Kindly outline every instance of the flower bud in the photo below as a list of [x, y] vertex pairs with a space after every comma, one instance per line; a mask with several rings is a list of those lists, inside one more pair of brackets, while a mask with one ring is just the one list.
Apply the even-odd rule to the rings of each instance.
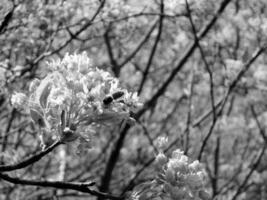
[[158, 139], [157, 137], [156, 145], [158, 149], [163, 150], [167, 147], [168, 142], [168, 138], [166, 137], [159, 137]]
[[86, 52], [85, 53], [84, 51], [80, 57], [80, 62], [77, 64], [79, 64], [78, 67], [78, 71], [82, 74], [87, 74], [89, 72], [89, 68], [93, 67], [92, 66], [92, 63], [90, 58], [88, 58]]
[[202, 169], [202, 167], [198, 160], [197, 160], [193, 161], [193, 162], [189, 164], [189, 167], [190, 171], [195, 172], [203, 170]]
[[158, 167], [161, 167], [168, 162], [168, 158], [162, 153], [159, 153], [156, 157], [156, 163]]
[[63, 132], [62, 134], [61, 141], [64, 142], [71, 142], [77, 139], [78, 138], [78, 134], [74, 133], [76, 132], [72, 130], [68, 127], [66, 127]]
[[172, 158], [180, 159], [183, 154], [184, 156], [184, 152], [179, 149], [176, 149], [176, 150], [172, 152]]
[[168, 165], [168, 168], [172, 169], [175, 173], [179, 172], [181, 173], [185, 173], [183, 174], [187, 173], [188, 169], [186, 164], [188, 163], [184, 162], [183, 162], [177, 159], [172, 159], [174, 158], [170, 159], [167, 165]]
[[11, 99], [11, 103], [14, 107], [18, 108], [22, 108], [28, 105], [28, 99], [26, 95], [22, 93], [16, 93], [12, 95]]

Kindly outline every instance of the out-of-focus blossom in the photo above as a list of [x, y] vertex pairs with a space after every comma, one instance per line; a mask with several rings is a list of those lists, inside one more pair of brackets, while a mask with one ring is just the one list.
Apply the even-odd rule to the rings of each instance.
[[166, 137], [160, 136], [162, 137], [157, 138], [156, 143], [157, 148], [161, 151], [162, 151], [167, 147], [168, 143], [168, 138]]
[[204, 186], [205, 181], [206, 173], [204, 169], [201, 164], [197, 161], [190, 162], [188, 157], [180, 150], [178, 149], [174, 151], [173, 150], [172, 155], [169, 159], [161, 152], [157, 155], [156, 160], [157, 165], [158, 175], [157, 181], [159, 185], [161, 185], [169, 197], [174, 200], [176, 199], [183, 200], [193, 199], [206, 200], [210, 198], [208, 193], [205, 191]]

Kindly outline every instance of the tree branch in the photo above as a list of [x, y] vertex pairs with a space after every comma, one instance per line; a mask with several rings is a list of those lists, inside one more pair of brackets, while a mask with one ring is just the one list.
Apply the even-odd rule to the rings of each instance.
[[0, 172], [0, 179], [2, 179], [8, 182], [15, 184], [27, 185], [44, 187], [48, 187], [60, 189], [69, 189], [85, 193], [91, 194], [91, 195], [100, 197], [104, 199], [121, 200], [125, 198], [123, 197], [119, 197], [104, 193], [94, 190], [87, 188], [94, 185], [94, 182], [84, 183], [72, 183], [68, 182], [52, 181], [38, 181], [28, 180], [16, 178], [11, 177], [5, 174], [1, 174]]
[[133, 53], [131, 53], [125, 58], [123, 62], [119, 64], [119, 66], [120, 68], [126, 64], [128, 62], [138, 53], [141, 48], [149, 38], [151, 34], [155, 28], [158, 22], [158, 20], [156, 20], [151, 27], [148, 32], [137, 46], [132, 52]]
[[29, 71], [31, 71], [34, 66], [35, 66], [42, 60], [48, 56], [52, 55], [58, 52], [66, 47], [73, 39], [77, 37], [84, 31], [89, 27], [91, 26], [93, 22], [100, 12], [104, 6], [105, 2], [105, 0], [101, 0], [97, 10], [96, 11], [90, 20], [78, 30], [74, 33], [73, 32], [73, 36], [71, 37], [62, 44], [61, 46], [54, 50], [50, 51], [46, 51], [29, 63], [31, 64], [31, 65], [23, 70], [21, 72], [21, 76], [22, 76]]
[[[143, 74], [143, 78], [142, 79], [138, 90], [138, 94], [140, 94], [143, 88], [145, 82], [147, 78], [148, 73], [152, 63], [154, 56], [160, 40], [162, 32], [163, 24], [164, 15], [160, 15], [159, 22], [159, 26], [157, 35], [153, 46], [147, 63], [145, 70]], [[163, 0], [161, 0], [160, 7], [160, 13], [164, 14], [164, 4]]]
[[104, 34], [104, 39], [107, 49], [107, 50], [111, 64], [112, 64], [112, 70], [114, 73], [115, 77], [118, 77], [120, 73], [120, 68], [114, 56], [112, 48], [110, 39], [109, 34], [109, 32], [111, 28], [111, 24], [109, 24], [107, 29], [105, 33]]
[[[151, 99], [146, 102], [144, 107], [136, 113], [135, 118], [137, 119], [141, 117], [145, 112], [148, 108], [150, 108], [165, 91], [169, 85], [176, 75], [184, 65], [189, 58], [192, 54], [197, 46], [196, 42], [194, 42], [188, 49], [185, 53], [181, 58], [176, 67], [169, 76], [159, 89], [151, 98]], [[120, 136], [115, 145], [115, 147], [112, 152], [107, 164], [104, 175], [102, 179], [102, 187], [99, 188], [101, 189], [107, 189], [109, 184], [112, 173], [112, 172], [119, 157], [119, 153], [121, 148], [122, 148], [123, 142], [127, 134], [129, 127], [130, 126], [126, 126], [122, 132], [121, 131]], [[203, 29], [198, 37], [200, 39], [202, 39], [208, 32], [212, 27], [220, 15], [231, 1], [232, 0], [224, 0], [220, 5], [216, 13], [209, 23]], [[127, 188], [131, 187], [134, 181], [141, 172], [142, 168], [137, 175], [131, 180]], [[152, 163], [154, 159], [151, 159], [148, 163], [147, 165], [150, 165]]]
[[[178, 62], [178, 63], [172, 72], [166, 80], [154, 95], [146, 102], [144, 106], [138, 113], [139, 117], [140, 116], [151, 106], [149, 105], [153, 105], [157, 100], [165, 91], [177, 74], [182, 68], [194, 51], [196, 49], [197, 45], [196, 41], [194, 41], [194, 43], [190, 45], [188, 49], [186, 50], [184, 54]], [[200, 41], [204, 36], [205, 36], [215, 23], [220, 15], [231, 1], [232, 0], [223, 0], [223, 1], [220, 5], [216, 13], [206, 26], [203, 29], [200, 33], [198, 37]]]
[[61, 141], [57, 141], [52, 144], [52, 145], [48, 147], [44, 150], [30, 157], [19, 163], [10, 165], [0, 165], [0, 172], [8, 171], [12, 171], [24, 168], [38, 161], [43, 157], [49, 153], [54, 149], [61, 144], [62, 144]]
[[[228, 88], [227, 92], [226, 93], [222, 99], [221, 105], [220, 109], [217, 114], [217, 117], [221, 115], [228, 99], [233, 90], [237, 84], [244, 75], [245, 73], [250, 67], [257, 58], [266, 50], [267, 46], [266, 46], [257, 50], [252, 57], [244, 66], [242, 70], [238, 73], [236, 77], [232, 82]], [[198, 156], [198, 160], [201, 160], [204, 149], [212, 133], [213, 128], [215, 127], [216, 122], [217, 121], [213, 122], [208, 133], [205, 137], [201, 146], [200, 151]]]
[[236, 200], [240, 193], [242, 192], [246, 185], [253, 172], [254, 172], [260, 163], [263, 156], [265, 152], [266, 148], [266, 144], [265, 143], [261, 151], [259, 152], [255, 162], [253, 163], [251, 168], [249, 172], [241, 184], [238, 188], [235, 194], [231, 200]]
[[[111, 179], [112, 173], [119, 157], [120, 149], [122, 148], [123, 144], [123, 142], [127, 134], [128, 130], [131, 127], [128, 125], [127, 124], [121, 133], [112, 151], [105, 169], [104, 175], [103, 176], [101, 182], [100, 190], [103, 191], [108, 191], [109, 185]], [[164, 15], [160, 16], [161, 21], [160, 23], [158, 35], [151, 53], [148, 63], [147, 68], [150, 66], [155, 52], [157, 45], [159, 39], [162, 31], [162, 22], [163, 16]], [[162, 13], [164, 8], [163, 1], [164, 0], [161, 0], [161, 4], [160, 9]], [[101, 200], [101, 198], [98, 199]]]

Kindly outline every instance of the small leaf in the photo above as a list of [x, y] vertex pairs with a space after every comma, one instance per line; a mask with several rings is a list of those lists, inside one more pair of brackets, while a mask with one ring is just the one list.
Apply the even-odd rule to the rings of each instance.
[[51, 83], [47, 83], [43, 89], [42, 93], [41, 91], [40, 100], [40, 105], [43, 107], [41, 108], [46, 108], [47, 106], [47, 100], [51, 90]]
[[78, 138], [79, 135], [72, 130], [68, 127], [66, 127], [63, 132], [61, 137], [61, 141], [64, 143], [66, 143], [74, 141]]
[[63, 131], [66, 126], [66, 115], [65, 110], [62, 110], [61, 115], [61, 130]]

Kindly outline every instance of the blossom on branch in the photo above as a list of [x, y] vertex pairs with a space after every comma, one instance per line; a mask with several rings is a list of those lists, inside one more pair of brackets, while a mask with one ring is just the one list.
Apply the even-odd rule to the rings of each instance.
[[156, 164], [158, 172], [158, 177], [156, 180], [158, 184], [162, 186], [165, 193], [169, 195], [170, 199], [189, 200], [205, 200], [209, 199], [209, 195], [204, 189], [204, 185], [206, 176], [206, 172], [200, 163], [196, 160], [192, 162], [189, 162], [189, 158], [184, 154], [184, 152], [179, 149], [173, 151], [171, 158], [168, 159], [161, 151], [156, 158]]
[[139, 185], [135, 188], [133, 192], [129, 194], [129, 200], [148, 200], [146, 199], [154, 200], [210, 200], [211, 198], [209, 193], [205, 190], [206, 172], [203, 166], [199, 162], [198, 160], [190, 161], [190, 158], [184, 154], [184, 152], [179, 149], [174, 150], [171, 155], [171, 157], [166, 156], [164, 152], [168, 146], [168, 137], [159, 137], [156, 142], [156, 146], [159, 150], [157, 155], [155, 159], [155, 169], [157, 174], [153, 180], [150, 180]]
[[98, 125], [103, 125], [120, 124], [122, 121], [131, 122], [135, 120], [130, 117], [130, 112], [133, 112], [142, 105], [139, 100], [136, 93], [129, 92], [125, 89], [120, 88], [118, 79], [113, 77], [110, 73], [93, 66], [92, 62], [86, 53], [72, 55], [66, 54], [62, 60], [53, 61], [48, 63], [50, 71], [42, 80], [34, 79], [30, 85], [28, 98], [24, 93], [17, 93], [12, 96], [11, 100], [13, 105], [19, 107], [27, 107], [34, 122], [39, 125], [46, 134], [52, 134], [52, 136], [60, 139], [64, 142], [71, 142], [82, 136], [83, 140], [90, 140], [90, 135], [94, 130], [93, 126]]

